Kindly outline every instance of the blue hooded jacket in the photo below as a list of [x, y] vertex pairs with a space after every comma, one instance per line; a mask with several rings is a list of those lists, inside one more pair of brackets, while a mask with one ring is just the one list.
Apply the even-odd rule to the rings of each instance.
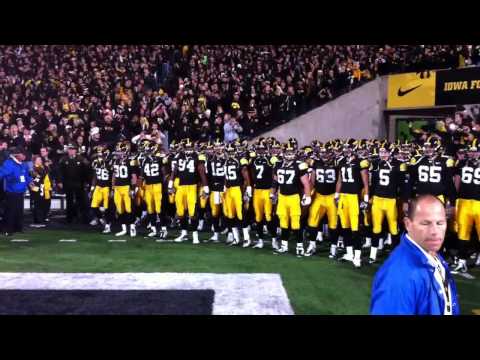
[[12, 158], [8, 158], [3, 164], [0, 168], [0, 180], [4, 178], [6, 182], [5, 189], [6, 192], [17, 193], [24, 193], [28, 188], [28, 186], [31, 181], [31, 177], [29, 173], [28, 167], [26, 163], [18, 163], [14, 160]]
[[[444, 315], [445, 302], [443, 294], [443, 288], [434, 277], [435, 267], [430, 264], [424, 253], [403, 234], [400, 243], [377, 272], [373, 282], [370, 311], [371, 315]], [[451, 289], [452, 309], [452, 314], [457, 316], [460, 312], [455, 283], [449, 270], [448, 265], [442, 257], [437, 255], [445, 269], [446, 277]]]

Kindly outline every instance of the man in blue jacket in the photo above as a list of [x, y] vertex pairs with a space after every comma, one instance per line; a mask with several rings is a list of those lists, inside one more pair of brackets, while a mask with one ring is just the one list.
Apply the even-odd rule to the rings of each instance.
[[447, 226], [447, 222], [445, 210], [443, 203], [432, 195], [422, 195], [411, 201], [405, 221], [405, 226], [408, 233], [403, 235], [399, 246], [392, 252], [387, 260], [376, 274], [373, 283], [370, 313], [376, 315], [456, 315], [460, 312], [458, 303], [456, 287], [447, 264], [439, 253], [443, 243]]
[[6, 199], [5, 218], [5, 223], [4, 233], [7, 237], [15, 232], [21, 232], [23, 228], [24, 195], [32, 180], [28, 168], [27, 164], [23, 162], [25, 159], [25, 155], [22, 149], [18, 148], [14, 148], [10, 151], [10, 155], [0, 167], [0, 180], [5, 179], [5, 195]]

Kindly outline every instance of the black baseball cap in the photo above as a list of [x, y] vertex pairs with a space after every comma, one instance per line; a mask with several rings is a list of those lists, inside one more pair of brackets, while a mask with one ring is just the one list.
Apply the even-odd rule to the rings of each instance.
[[24, 149], [20, 147], [13, 147], [10, 149], [10, 153], [14, 155], [15, 154], [22, 154], [24, 153]]

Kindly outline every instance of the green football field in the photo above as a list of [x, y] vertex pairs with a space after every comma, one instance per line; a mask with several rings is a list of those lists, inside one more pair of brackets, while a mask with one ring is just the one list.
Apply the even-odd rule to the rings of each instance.
[[[108, 239], [116, 239], [113, 235], [103, 235], [93, 231], [65, 230], [28, 230], [24, 233], [15, 235], [13, 239], [29, 240], [29, 242], [11, 242], [11, 238], [0, 237], [0, 272], [165, 272], [232, 273], [279, 273], [291, 303], [296, 314], [368, 314], [371, 284], [374, 274], [380, 265], [365, 265], [360, 269], [356, 269], [349, 263], [342, 263], [328, 259], [326, 246], [322, 243], [319, 254], [311, 258], [297, 258], [293, 255], [274, 255], [269, 248], [259, 249], [228, 247], [223, 243], [194, 245], [187, 243], [159, 243], [141, 236], [134, 238], [122, 237], [128, 241], [124, 243], [109, 243]], [[470, 271], [477, 279], [472, 280], [456, 277], [459, 292], [462, 314], [472, 314], [473, 310], [480, 309], [480, 272], [478, 268]], [[78, 242], [59, 242], [60, 239], [76, 239]], [[170, 230], [169, 239], [178, 233]], [[201, 239], [207, 238], [210, 234], [202, 233]]]

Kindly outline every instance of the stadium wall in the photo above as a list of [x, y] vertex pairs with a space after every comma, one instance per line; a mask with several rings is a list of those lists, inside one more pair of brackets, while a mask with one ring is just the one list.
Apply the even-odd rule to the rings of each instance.
[[365, 84], [358, 88], [335, 99], [289, 122], [261, 135], [265, 137], [272, 136], [283, 142], [292, 137], [296, 137], [300, 146], [309, 144], [314, 138], [323, 142], [331, 139], [338, 138], [342, 139], [351, 138], [385, 138], [387, 133], [386, 125], [384, 119], [384, 111], [386, 106], [387, 84], [388, 77], [381, 77]]

